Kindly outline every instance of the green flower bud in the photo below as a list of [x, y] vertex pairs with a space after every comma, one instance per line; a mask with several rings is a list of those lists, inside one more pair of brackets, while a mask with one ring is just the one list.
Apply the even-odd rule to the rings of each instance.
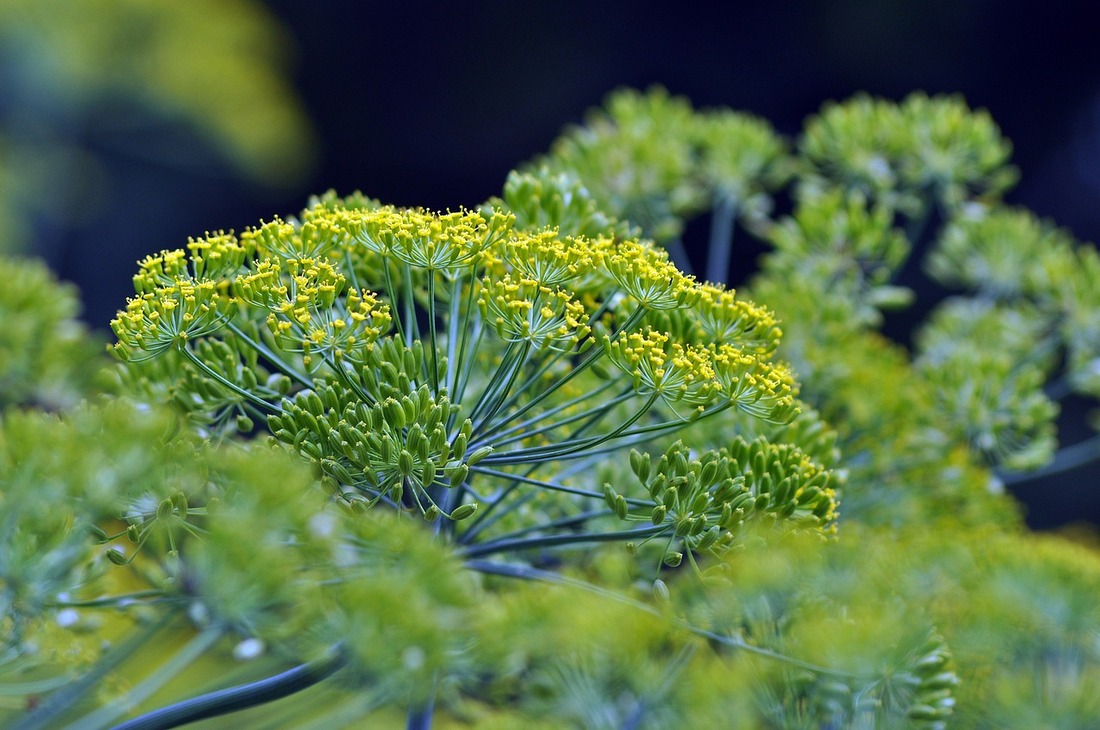
[[457, 521], [465, 519], [473, 515], [478, 510], [478, 503], [466, 503], [454, 509], [451, 514], [451, 519]]
[[477, 449], [466, 458], [466, 462], [470, 467], [475, 465], [493, 452], [493, 448], [490, 446], [482, 446]]

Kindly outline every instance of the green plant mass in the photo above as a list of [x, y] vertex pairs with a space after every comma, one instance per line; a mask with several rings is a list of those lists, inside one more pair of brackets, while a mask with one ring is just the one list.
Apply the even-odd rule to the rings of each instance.
[[[764, 120], [727, 109], [702, 110], [660, 89], [618, 92], [542, 156], [510, 173], [501, 193], [474, 210], [401, 209], [361, 195], [315, 197], [302, 212], [235, 233], [212, 233], [142, 259], [101, 361], [74, 320], [74, 298], [32, 263], [0, 261], [17, 286], [0, 289], [4, 323], [0, 444], [0, 715], [13, 728], [259, 727], [558, 728], [1088, 728], [1100, 714], [1093, 690], [1100, 680], [1100, 556], [1088, 545], [1028, 532], [1004, 486], [1100, 458], [1097, 438], [1059, 448], [1059, 398], [1100, 398], [1100, 269], [1095, 248], [1000, 201], [1017, 176], [995, 123], [957, 98], [857, 99], [825, 106], [795, 141], [779, 137]], [[919, 264], [953, 294], [927, 316], [909, 353], [879, 332], [891, 312], [914, 303], [898, 273]], [[744, 288], [728, 286], [735, 235], [756, 237], [772, 247]], [[683, 239], [691, 217], [711, 218], [700, 277]]]

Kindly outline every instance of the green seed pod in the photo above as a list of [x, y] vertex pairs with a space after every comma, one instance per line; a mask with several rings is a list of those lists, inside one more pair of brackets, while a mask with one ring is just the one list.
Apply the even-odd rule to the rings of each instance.
[[92, 524], [88, 525], [88, 529], [95, 541], [100, 544], [104, 544], [110, 540], [110, 536], [99, 526]]
[[418, 419], [422, 411], [417, 401], [413, 398], [405, 396], [400, 401], [405, 417], [406, 423], [412, 423]]
[[930, 721], [943, 720], [950, 716], [952, 712], [950, 708], [935, 708], [929, 705], [923, 704], [917, 704], [910, 707], [905, 714], [909, 720]]
[[768, 494], [761, 494], [755, 498], [753, 506], [755, 510], [760, 511], [764, 510], [770, 502]]
[[772, 496], [773, 502], [778, 505], [788, 502], [793, 488], [793, 481], [789, 476], [778, 482]]
[[701, 550], [705, 550], [714, 545], [721, 533], [720, 528], [716, 525], [714, 525], [704, 531], [697, 544], [697, 549]]
[[693, 500], [691, 505], [690, 512], [700, 515], [705, 513], [710, 504], [711, 497], [709, 493], [705, 492], [699, 492]]
[[735, 511], [742, 508], [746, 508], [754, 499], [753, 495], [747, 491], [734, 496], [728, 503], [731, 510]]
[[675, 475], [683, 475], [687, 473], [689, 469], [688, 461], [683, 451], [679, 448], [673, 452], [671, 460]]
[[451, 514], [451, 519], [457, 521], [465, 519], [473, 515], [478, 510], [478, 503], [466, 503], [454, 509]]
[[132, 524], [128, 526], [126, 531], [127, 537], [131, 543], [138, 543], [140, 539], [140, 533], [137, 525]]
[[312, 441], [304, 440], [299, 447], [302, 452], [313, 459], [319, 461], [323, 458], [324, 454], [323, 450], [317, 444]]
[[283, 418], [278, 415], [270, 415], [267, 419], [267, 424], [268, 428], [273, 434], [286, 428], [288, 424], [284, 423]]
[[326, 410], [323, 402], [317, 392], [313, 391], [307, 391], [304, 400], [305, 407], [307, 408], [310, 413], [316, 416], [322, 416]]
[[754, 449], [751, 456], [751, 466], [753, 473], [759, 477], [762, 477], [767, 474], [767, 466], [763, 452], [758, 449]]
[[124, 566], [129, 564], [129, 560], [124, 553], [119, 550], [113, 549], [108, 549], [105, 553], [108, 560], [115, 565], [120, 566]]
[[658, 578], [653, 581], [653, 593], [655, 598], [660, 601], [665, 603], [669, 603], [671, 599], [669, 588], [663, 579]]
[[420, 425], [414, 423], [408, 430], [406, 437], [406, 445], [409, 450], [413, 452], [419, 451], [421, 445], [425, 440], [424, 432]]
[[423, 356], [423, 343], [419, 340], [414, 340], [411, 348], [405, 349], [402, 353], [402, 363], [404, 371], [408, 373], [416, 374], [420, 372], [422, 368]]
[[702, 465], [698, 479], [701, 484], [708, 486], [714, 483], [719, 472], [719, 465], [717, 461], [712, 460]]
[[396, 400], [392, 398], [388, 398], [381, 404], [387, 421], [390, 426], [395, 429], [400, 429], [404, 427], [406, 423], [406, 419], [405, 412], [400, 403]]
[[402, 502], [404, 491], [404, 484], [400, 481], [396, 481], [389, 490], [389, 496], [396, 504], [400, 505]]
[[434, 462], [428, 460], [423, 463], [421, 481], [422, 486], [426, 489], [435, 483], [436, 478], [437, 468]]
[[189, 506], [187, 497], [183, 492], [177, 491], [172, 496], [173, 505], [175, 509], [181, 517], [186, 517], [189, 511]]
[[628, 506], [625, 497], [622, 495], [616, 495], [614, 502], [613, 510], [620, 519], [626, 519], [628, 514]]
[[663, 505], [670, 511], [674, 510], [679, 500], [679, 492], [676, 486], [671, 486], [663, 493]]
[[756, 490], [758, 494], [769, 494], [773, 488], [773, 482], [771, 477], [767, 474], [758, 475], [756, 483]]
[[489, 446], [482, 446], [475, 450], [466, 458], [466, 462], [470, 467], [475, 465], [493, 452], [493, 447]]
[[658, 505], [653, 508], [651, 515], [651, 520], [654, 525], [658, 525], [663, 522], [667, 514], [667, 508], [663, 505]]
[[449, 446], [446, 440], [446, 433], [441, 425], [436, 425], [429, 433], [429, 437], [428, 442], [429, 448], [432, 452], [441, 453], [443, 461], [449, 458]]
[[452, 444], [452, 452], [456, 458], [462, 459], [465, 456], [468, 444], [469, 435], [461, 431], [455, 438]]
[[424, 429], [429, 432], [433, 431], [442, 421], [444, 413], [444, 409], [438, 405], [433, 404], [426, 409], [426, 416], [424, 420]]
[[651, 459], [649, 454], [632, 449], [629, 456], [631, 468], [634, 473], [643, 484], [647, 483], [649, 479], [651, 471]]
[[467, 479], [469, 470], [467, 465], [461, 464], [452, 468], [448, 468], [445, 472], [450, 482], [451, 488], [456, 488], [462, 485]]
[[664, 555], [663, 560], [664, 565], [674, 568], [679, 566], [683, 559], [683, 552], [671, 551]]
[[423, 518], [427, 521], [433, 521], [440, 516], [440, 510], [434, 503], [425, 510], [423, 514]]
[[301, 411], [300, 413], [296, 414], [298, 423], [306, 430], [313, 434], [321, 434], [322, 432], [319, 423], [313, 414], [307, 411]]
[[175, 507], [171, 499], [172, 498], [164, 498], [158, 505], [156, 514], [156, 518], [160, 520], [166, 519], [174, 513]]
[[922, 679], [920, 683], [921, 688], [932, 690], [938, 689], [955, 687], [958, 683], [958, 676], [953, 672], [947, 671]]
[[239, 433], [248, 433], [252, 431], [254, 427], [254, 422], [250, 417], [244, 414], [241, 414], [236, 417], [236, 428]]
[[397, 468], [402, 477], [408, 477], [413, 474], [415, 463], [413, 455], [407, 450], [401, 448], [397, 458]]

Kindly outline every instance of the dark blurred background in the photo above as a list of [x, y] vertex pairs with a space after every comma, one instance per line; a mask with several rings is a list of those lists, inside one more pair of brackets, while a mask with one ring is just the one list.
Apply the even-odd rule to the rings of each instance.
[[[509, 169], [545, 150], [565, 125], [582, 121], [583, 113], [616, 87], [660, 84], [700, 106], [728, 106], [764, 117], [792, 137], [823, 102], [863, 91], [898, 100], [912, 91], [962, 94], [972, 107], [986, 107], [1013, 143], [1022, 181], [1007, 199], [1052, 219], [1084, 241], [1100, 240], [1100, 62], [1093, 2], [1028, 2], [1021, 0], [812, 0], [780, 3], [553, 2], [542, 0], [459, 3], [270, 0], [265, 7], [284, 30], [260, 50], [281, 59], [313, 130], [279, 144], [300, 146], [307, 163], [284, 176], [242, 175], [230, 160], [201, 153], [188, 124], [172, 127], [180, 154], [136, 156], [85, 127], [81, 143], [97, 155], [97, 173], [65, 203], [80, 213], [61, 222], [37, 221], [36, 246], [61, 275], [83, 289], [88, 322], [103, 329], [128, 292], [135, 261], [149, 252], [178, 246], [207, 230], [238, 228], [300, 209], [309, 193], [361, 191], [390, 203], [440, 208], [475, 205], [499, 191]], [[1080, 470], [1054, 482], [1029, 485], [1021, 494], [1034, 527], [1051, 527], [1078, 519], [1100, 523], [1100, 479], [1096, 470]], [[1084, 425], [1060, 433], [1065, 444], [1089, 436]], [[761, 248], [745, 248], [739, 265], [747, 272]]]

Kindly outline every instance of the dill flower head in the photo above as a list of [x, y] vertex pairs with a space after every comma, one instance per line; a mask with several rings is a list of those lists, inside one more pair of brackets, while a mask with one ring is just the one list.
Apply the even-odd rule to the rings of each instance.
[[[190, 242], [187, 252], [164, 252], [143, 262], [134, 296], [112, 324], [119, 338], [113, 352], [129, 364], [131, 382], [174, 376], [170, 393], [147, 386], [146, 394], [170, 397], [213, 432], [251, 431], [259, 421], [280, 441], [302, 454], [337, 495], [354, 503], [411, 510], [441, 524], [472, 551], [491, 552], [493, 529], [525, 513], [534, 494], [554, 495], [555, 509], [599, 511], [605, 496], [590, 467], [615, 454], [672, 436], [688, 424], [731, 409], [775, 424], [791, 420], [797, 412], [795, 384], [786, 368], [772, 360], [781, 332], [771, 313], [719, 287], [699, 284], [670, 263], [666, 252], [642, 240], [518, 230], [512, 214], [497, 210], [434, 212], [328, 198], [318, 201], [299, 218], [274, 221], [236, 236], [221, 233]], [[639, 489], [629, 504], [642, 505], [654, 497]], [[833, 510], [809, 510], [824, 526]], [[673, 528], [652, 524], [655, 535]]]

